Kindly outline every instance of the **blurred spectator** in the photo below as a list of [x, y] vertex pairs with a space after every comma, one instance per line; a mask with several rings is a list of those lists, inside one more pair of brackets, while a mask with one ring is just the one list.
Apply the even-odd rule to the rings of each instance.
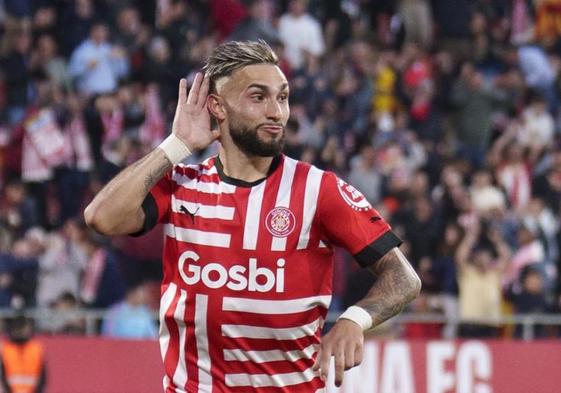
[[430, 200], [425, 196], [421, 196], [411, 202], [411, 206], [406, 208], [399, 213], [396, 213], [395, 220], [404, 228], [405, 236], [411, 244], [411, 260], [414, 265], [419, 263], [423, 257], [433, 255], [439, 233], [440, 225], [435, 209]]
[[54, 313], [53, 317], [43, 321], [42, 330], [55, 334], [69, 334], [76, 335], [86, 333], [86, 320], [77, 314], [82, 310], [80, 304], [75, 296], [68, 292], [63, 293], [50, 305], [49, 310]]
[[544, 199], [552, 211], [558, 212], [560, 208], [561, 194], [561, 150], [553, 151], [550, 160], [550, 161], [544, 171], [533, 179], [534, 194]]
[[535, 163], [542, 155], [545, 150], [554, 140], [554, 119], [547, 109], [547, 103], [543, 97], [536, 95], [532, 100], [527, 108], [522, 112], [521, 117], [520, 126], [517, 130], [517, 140], [521, 145], [529, 150], [530, 160]]
[[518, 62], [527, 86], [534, 89], [544, 97], [548, 104], [548, 109], [553, 112], [557, 110], [558, 96], [555, 87], [555, 82], [557, 78], [556, 71], [543, 48], [536, 45], [526, 45], [518, 48], [516, 61]]
[[247, 10], [242, 1], [238, 0], [210, 0], [210, 12], [213, 18], [215, 27], [219, 34], [221, 39], [223, 39], [231, 34], [235, 29], [237, 25], [243, 21], [247, 14]]
[[497, 211], [502, 212], [506, 210], [506, 200], [504, 194], [498, 187], [493, 184], [493, 178], [491, 173], [487, 170], [479, 170], [473, 175], [470, 191], [471, 200], [474, 208], [481, 217], [488, 217]]
[[476, 71], [471, 63], [467, 63], [462, 66], [460, 78], [453, 87], [451, 98], [457, 112], [457, 118], [454, 131], [458, 144], [457, 153], [476, 168], [480, 168], [484, 165], [485, 154], [491, 140], [491, 115], [499, 103], [503, 102], [504, 98], [498, 90], [485, 86], [482, 74]]
[[164, 108], [167, 108], [168, 104], [174, 101], [176, 97], [176, 86], [177, 80], [185, 74], [180, 65], [175, 62], [172, 57], [172, 51], [169, 43], [163, 36], [156, 36], [150, 41], [147, 52], [147, 58], [144, 63], [144, 70], [141, 72], [147, 82], [158, 83], [159, 97]]
[[109, 32], [108, 27], [104, 22], [98, 21], [93, 24], [91, 29], [89, 38], [83, 42], [76, 48], [72, 54], [69, 65], [69, 72], [76, 80], [78, 91], [87, 95], [101, 94], [115, 91], [118, 85], [118, 81], [129, 73], [129, 63], [124, 50], [120, 47], [112, 44], [109, 40]]
[[8, 231], [7, 236], [13, 235], [18, 236], [23, 235], [29, 229], [36, 226], [40, 223], [39, 213], [36, 202], [28, 193], [24, 184], [18, 179], [13, 179], [5, 184], [0, 202], [0, 225], [3, 229]]
[[398, 15], [400, 16], [405, 32], [405, 41], [415, 43], [426, 49], [430, 49], [432, 42], [433, 29], [432, 12], [430, 2], [427, 0], [400, 0], [398, 8]]
[[0, 59], [0, 67], [5, 78], [6, 88], [6, 117], [9, 125], [14, 126], [21, 122], [25, 115], [29, 101], [29, 91], [31, 79], [29, 63], [31, 52], [32, 37], [28, 31], [21, 29], [10, 33], [8, 41], [12, 46], [7, 54]]
[[122, 48], [125, 52], [130, 63], [131, 73], [134, 75], [138, 74], [142, 66], [144, 59], [144, 47], [148, 44], [150, 35], [148, 27], [142, 24], [138, 9], [131, 5], [126, 5], [118, 11], [116, 23], [117, 30], [114, 42], [118, 48]]
[[27, 183], [28, 189], [32, 197], [36, 200], [39, 212], [40, 224], [46, 228], [52, 223], [48, 216], [48, 194], [47, 190], [49, 181], [53, 179], [57, 167], [63, 164], [65, 158], [65, 139], [56, 115], [56, 105], [61, 103], [63, 98], [60, 91], [44, 78], [36, 80], [37, 95], [34, 103], [28, 110], [21, 129], [23, 137], [21, 156], [21, 176], [23, 181]]
[[127, 282], [134, 282], [134, 277], [123, 276], [123, 269], [116, 253], [112, 248], [105, 244], [94, 234], [88, 233], [84, 240], [84, 247], [87, 257], [87, 261], [83, 275], [80, 284], [79, 298], [85, 305], [94, 308], [106, 308], [114, 304], [122, 299], [124, 295]]
[[46, 75], [53, 85], [61, 88], [67, 91], [72, 91], [72, 78], [68, 72], [66, 60], [58, 53], [58, 44], [54, 36], [48, 33], [43, 33], [37, 40], [37, 45], [36, 50], [33, 51], [30, 60], [31, 69], [40, 70]]
[[544, 262], [545, 258], [545, 251], [543, 245], [539, 240], [536, 235], [528, 226], [522, 225], [517, 231], [518, 248], [514, 253], [503, 278], [503, 284], [506, 289], [511, 291], [514, 293], [520, 293], [522, 289], [521, 286], [521, 279], [523, 270], [527, 267], [536, 265]]
[[72, 54], [76, 47], [86, 40], [90, 32], [96, 16], [94, 0], [75, 0], [77, 1], [67, 3], [64, 8], [59, 26], [59, 35], [63, 54], [68, 57]]
[[536, 38], [542, 42], [550, 45], [556, 42], [561, 35], [561, 27], [560, 23], [561, 19], [561, 9], [559, 0], [544, 0], [537, 3], [536, 16]]
[[307, 0], [290, 0], [289, 5], [289, 12], [281, 16], [279, 20], [279, 31], [280, 37], [285, 47], [285, 55], [293, 68], [298, 69], [304, 66], [308, 56], [315, 57], [320, 56], [324, 53], [325, 47], [321, 26], [313, 16], [307, 13]]
[[440, 299], [443, 313], [446, 318], [450, 321], [444, 328], [442, 333], [444, 338], [454, 338], [456, 335], [456, 325], [453, 321], [457, 320], [458, 316], [458, 294], [457, 271], [455, 259], [455, 253], [458, 245], [461, 239], [462, 232], [459, 226], [455, 223], [448, 223], [445, 227], [442, 242], [437, 245], [436, 256], [433, 263], [432, 272], [439, 286]]
[[375, 150], [373, 146], [367, 144], [361, 147], [360, 154], [355, 157], [351, 162], [351, 169], [348, 176], [349, 182], [351, 184], [362, 192], [366, 199], [372, 204], [376, 205], [381, 199], [381, 193], [382, 179], [378, 172], [376, 171]]
[[496, 175], [498, 183], [504, 190], [509, 203], [513, 208], [518, 210], [522, 209], [527, 205], [532, 193], [532, 189], [530, 167], [531, 163], [526, 160], [524, 154], [524, 148], [519, 144], [509, 140], [509, 130], [502, 137], [498, 139], [493, 147], [489, 157], [490, 162], [496, 166]]
[[68, 220], [64, 225], [60, 232], [52, 232], [44, 242], [45, 251], [39, 259], [39, 269], [37, 295], [37, 305], [45, 307], [56, 301], [63, 293], [69, 293], [76, 297], [79, 293], [80, 281], [82, 275], [85, 269], [87, 261], [87, 255], [84, 246], [85, 238], [87, 229], [84, 224], [73, 220]]
[[246, 41], [251, 40], [255, 41], [261, 39], [262, 39], [272, 45], [280, 40], [279, 34], [273, 25], [271, 11], [272, 5], [270, 0], [251, 0], [248, 5], [247, 9], [248, 15], [236, 27], [232, 33], [228, 38], [228, 40]]
[[37, 281], [37, 274], [38, 258], [44, 250], [43, 244], [44, 232], [38, 228], [34, 228], [27, 232], [25, 236], [15, 240], [11, 248], [5, 252], [0, 252], [0, 307], [30, 306], [34, 305], [34, 297]]
[[157, 328], [150, 310], [146, 306], [146, 298], [145, 287], [141, 282], [128, 287], [124, 300], [110, 308], [106, 317], [103, 322], [102, 334], [107, 337], [133, 339], [155, 339], [157, 336]]
[[[500, 234], [496, 229], [491, 229], [487, 232], [483, 232], [480, 223], [477, 221], [465, 227], [465, 234], [457, 249], [455, 258], [458, 270], [459, 300], [459, 318], [464, 321], [460, 329], [460, 334], [464, 337], [497, 337], [498, 331], [492, 320], [501, 316], [501, 288], [503, 272], [507, 268], [511, 253], [509, 248]], [[480, 235], [486, 236], [490, 244], [481, 243]], [[477, 319], [485, 319], [489, 322], [480, 323]], [[492, 256], [495, 251], [497, 255], [496, 261]]]
[[[521, 287], [519, 291], [515, 292], [509, 292], [514, 308], [515, 314], [531, 314], [546, 313], [549, 309], [546, 299], [542, 274], [536, 269], [531, 266], [527, 266], [521, 273]], [[534, 337], [539, 338], [544, 336], [544, 327], [540, 325], [534, 327]], [[523, 326], [517, 325], [515, 332], [516, 337], [522, 337], [523, 331]]]

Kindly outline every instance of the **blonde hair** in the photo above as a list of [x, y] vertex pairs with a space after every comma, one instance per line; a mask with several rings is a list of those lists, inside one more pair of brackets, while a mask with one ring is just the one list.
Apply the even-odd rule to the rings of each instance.
[[210, 80], [210, 87], [211, 91], [215, 91], [215, 84], [217, 80], [223, 77], [231, 75], [236, 70], [250, 65], [259, 64], [267, 64], [278, 65], [278, 58], [270, 46], [262, 39], [257, 41], [231, 41], [220, 45], [215, 48], [209, 57], [203, 69]]

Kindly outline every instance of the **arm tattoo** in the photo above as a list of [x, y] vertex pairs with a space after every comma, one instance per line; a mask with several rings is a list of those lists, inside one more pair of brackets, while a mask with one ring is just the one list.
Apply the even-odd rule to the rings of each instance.
[[392, 317], [402, 311], [419, 293], [421, 284], [417, 275], [409, 263], [399, 251], [393, 250], [386, 254], [371, 267], [371, 271], [377, 278], [374, 284], [366, 297], [356, 304], [370, 313], [373, 319], [373, 327]]
[[157, 169], [150, 173], [145, 176], [144, 181], [144, 193], [148, 193], [153, 186], [159, 181], [170, 168], [172, 164], [165, 155], [161, 164]]

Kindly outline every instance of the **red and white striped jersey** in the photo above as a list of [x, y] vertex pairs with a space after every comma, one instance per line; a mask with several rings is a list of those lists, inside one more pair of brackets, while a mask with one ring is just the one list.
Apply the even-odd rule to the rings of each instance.
[[157, 220], [165, 225], [164, 268], [160, 313], [160, 346], [165, 369], [164, 387], [166, 392], [245, 393], [293, 392], [304, 393], [322, 392], [324, 384], [311, 369], [319, 342], [321, 329], [331, 298], [332, 276], [332, 246], [346, 247], [363, 264], [371, 264], [400, 242], [388, 225], [357, 190], [332, 174], [281, 155], [275, 158], [267, 177], [252, 184], [227, 177], [217, 156], [197, 165], [176, 165], [151, 191], [144, 205], [148, 229]]

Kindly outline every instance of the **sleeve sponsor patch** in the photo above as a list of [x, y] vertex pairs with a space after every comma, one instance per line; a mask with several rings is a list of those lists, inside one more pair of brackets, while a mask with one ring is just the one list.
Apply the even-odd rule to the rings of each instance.
[[351, 185], [342, 180], [343, 179], [338, 178], [337, 181], [338, 190], [341, 196], [348, 205], [353, 209], [357, 211], [365, 211], [373, 208], [371, 205], [361, 192]]

